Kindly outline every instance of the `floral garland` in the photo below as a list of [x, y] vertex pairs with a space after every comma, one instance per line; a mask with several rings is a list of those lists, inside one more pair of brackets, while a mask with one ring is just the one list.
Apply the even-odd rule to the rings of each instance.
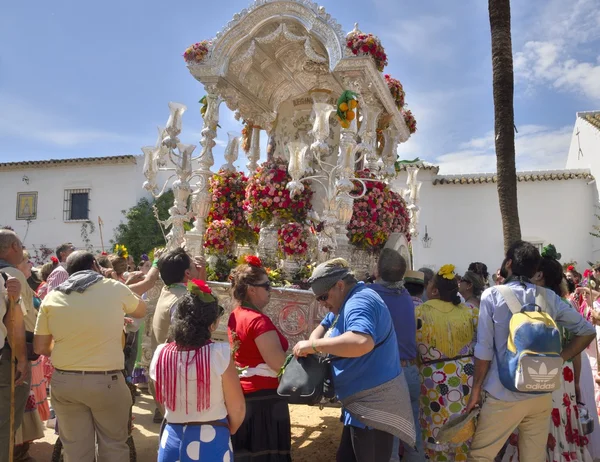
[[382, 72], [388, 63], [387, 57], [385, 50], [380, 41], [379, 38], [371, 34], [366, 34], [359, 32], [353, 32], [348, 36], [347, 45], [354, 55], [358, 55], [360, 53], [368, 53], [374, 58], [376, 66], [379, 72]]
[[291, 222], [283, 225], [278, 231], [278, 250], [285, 256], [303, 257], [306, 254], [308, 249], [307, 234], [306, 229], [299, 223]]
[[400, 111], [404, 107], [405, 101], [405, 93], [402, 85], [400, 81], [391, 77], [388, 73], [384, 77], [390, 92], [395, 101], [397, 107]]
[[[404, 233], [409, 240], [408, 225], [409, 221], [405, 203], [399, 195], [392, 192], [386, 184], [380, 181], [366, 181], [366, 192], [364, 196], [354, 201], [353, 214], [347, 226], [347, 234], [351, 244], [360, 249], [375, 252], [381, 250], [393, 232]], [[375, 176], [368, 170], [357, 171], [357, 177], [371, 179]], [[363, 190], [363, 186], [356, 181], [356, 187], [352, 194], [360, 194]]]
[[414, 116], [410, 110], [404, 110], [403, 112], [403, 116], [410, 133], [413, 134], [417, 131], [416, 124], [416, 120]]
[[287, 171], [285, 161], [279, 158], [265, 161], [248, 181], [244, 205], [247, 218], [250, 225], [264, 225], [270, 223], [275, 219], [287, 221], [296, 221], [302, 223], [306, 221], [311, 205], [311, 200], [313, 192], [309, 184], [304, 182], [304, 190], [292, 198], [286, 187], [291, 178]]
[[209, 51], [209, 48], [212, 44], [209, 40], [205, 40], [194, 44], [188, 47], [185, 51], [183, 55], [184, 59], [187, 63], [201, 63], [205, 58]]
[[212, 205], [207, 217], [207, 225], [216, 220], [222, 220], [227, 219], [232, 220], [234, 236], [234, 241], [242, 245], [249, 244], [256, 244], [258, 241], [258, 229], [250, 226], [247, 221], [244, 212], [244, 208], [245, 190], [247, 185], [248, 179], [242, 172], [232, 171], [221, 169], [211, 177], [209, 184], [209, 191], [212, 196]]
[[222, 256], [231, 254], [233, 252], [233, 248], [235, 241], [233, 226], [233, 222], [229, 219], [222, 220], [213, 220], [208, 226], [204, 238], [205, 241], [204, 246], [207, 252], [207, 253]]

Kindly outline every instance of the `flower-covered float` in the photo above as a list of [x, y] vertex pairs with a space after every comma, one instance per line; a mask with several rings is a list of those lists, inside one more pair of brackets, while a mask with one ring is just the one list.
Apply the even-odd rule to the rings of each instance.
[[[382, 73], [389, 59], [379, 38], [356, 28], [347, 34], [325, 8], [307, 0], [257, 0], [238, 14], [215, 37], [190, 46], [184, 53], [184, 61], [193, 77], [204, 85], [206, 95], [200, 100], [203, 125], [200, 151], [195, 157], [180, 141], [182, 106], [170, 103], [171, 115], [154, 148], [144, 148], [146, 182], [144, 187], [156, 195], [166, 188], [155, 183], [169, 158], [176, 165], [172, 168], [178, 180], [173, 184], [176, 199], [165, 225], [170, 228], [168, 247], [186, 246], [192, 254], [206, 254], [211, 288], [227, 308], [229, 295], [227, 272], [247, 255], [259, 255], [274, 286], [267, 313], [293, 343], [306, 337], [323, 314], [305, 285], [314, 264], [336, 256], [348, 259], [361, 280], [371, 275], [379, 251], [386, 246], [398, 249], [411, 264], [410, 243], [417, 231], [419, 186], [416, 167], [406, 163], [401, 170], [407, 174], [407, 189], [392, 187], [397, 174], [397, 146], [407, 141], [416, 128], [415, 118], [405, 105], [406, 93], [399, 80]], [[230, 136], [225, 152], [226, 164], [216, 170], [213, 151], [218, 134], [221, 103], [234, 113], [242, 136]], [[248, 160], [243, 173], [236, 165], [240, 147]], [[261, 147], [261, 131], [267, 133], [267, 145]], [[181, 231], [189, 224], [194, 225], [190, 231]]]

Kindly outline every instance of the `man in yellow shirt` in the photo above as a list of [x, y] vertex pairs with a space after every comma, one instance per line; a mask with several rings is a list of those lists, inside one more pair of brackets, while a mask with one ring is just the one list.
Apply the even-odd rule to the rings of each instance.
[[132, 404], [132, 399], [123, 374], [124, 360], [122, 341], [124, 314], [134, 318], [144, 317], [146, 310], [146, 304], [126, 286], [118, 281], [103, 277], [94, 256], [90, 252], [76, 251], [67, 258], [68, 279], [45, 297], [39, 313], [35, 331], [34, 347], [37, 354], [51, 355], [55, 370], [51, 382], [51, 396], [53, 405], [60, 423], [60, 434], [64, 449], [65, 462], [92, 461], [94, 457], [97, 441], [98, 451], [97, 462], [129, 462], [129, 449], [127, 445], [129, 412]]

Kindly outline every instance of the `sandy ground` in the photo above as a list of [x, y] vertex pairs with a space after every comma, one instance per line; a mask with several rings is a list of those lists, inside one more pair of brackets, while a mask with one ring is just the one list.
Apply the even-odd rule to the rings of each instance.
[[[340, 410], [335, 408], [326, 408], [320, 411], [318, 407], [300, 406], [290, 406], [292, 429], [293, 462], [315, 462], [335, 460], [335, 454], [342, 431], [342, 427], [339, 421]], [[152, 422], [154, 408], [152, 399], [150, 395], [143, 394], [137, 397], [133, 412], [135, 417], [134, 426], [134, 438], [137, 451], [137, 462], [151, 462], [156, 460], [156, 448], [158, 440], [159, 425]], [[49, 462], [56, 436], [53, 429], [46, 429], [45, 439], [36, 441], [30, 449], [30, 455], [36, 462]]]

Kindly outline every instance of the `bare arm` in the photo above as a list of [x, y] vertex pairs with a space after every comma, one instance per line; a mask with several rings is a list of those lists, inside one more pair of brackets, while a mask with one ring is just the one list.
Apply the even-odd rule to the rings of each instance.
[[475, 369], [473, 385], [470, 398], [467, 406], [465, 412], [468, 413], [480, 402], [483, 383], [486, 377], [490, 367], [491, 361], [484, 360], [479, 358], [475, 357]]
[[127, 286], [135, 293], [141, 296], [149, 290], [153, 288], [159, 276], [159, 271], [157, 267], [152, 267], [148, 273], [142, 281], [129, 285]]
[[326, 331], [325, 327], [321, 325], [318, 325], [313, 331], [310, 336], [309, 339], [310, 341], [324, 338]]
[[244, 421], [246, 410], [245, 399], [242, 390], [236, 368], [233, 360], [231, 360], [228, 367], [222, 376], [222, 382], [224, 397], [228, 415], [230, 433], [234, 435]]
[[595, 338], [596, 334], [576, 336], [562, 349], [561, 356], [565, 362], [572, 359], [583, 351]]
[[34, 352], [39, 355], [51, 356], [52, 351], [54, 346], [53, 337], [52, 335], [34, 335], [34, 343], [33, 341]]
[[255, 342], [259, 351], [265, 362], [272, 370], [279, 372], [285, 361], [286, 355], [281, 345], [277, 332], [273, 330], [256, 337]]
[[30, 364], [27, 357], [26, 348], [24, 318], [22, 310], [19, 304], [13, 302], [12, 307], [8, 303], [8, 308], [4, 319], [4, 323], [8, 331], [8, 342], [11, 348], [15, 353], [17, 361], [17, 374], [15, 382], [16, 387], [22, 384], [29, 376], [30, 368]]
[[144, 300], [140, 299], [139, 298], [139, 302], [136, 308], [133, 312], [129, 313], [125, 315], [132, 318], [141, 318], [145, 316], [147, 308], [147, 306]]
[[[315, 338], [312, 334], [309, 340], [298, 342], [294, 347], [294, 356], [301, 357], [317, 353], [324, 353], [336, 356], [349, 358], [354, 357], [360, 357], [372, 351], [375, 345], [373, 339], [370, 335], [356, 332], [348, 331], [341, 335], [331, 338]], [[314, 335], [317, 330], [315, 328]]]
[[575, 389], [576, 399], [579, 403], [581, 400], [580, 384], [581, 368], [581, 353], [573, 358], [574, 378]]

